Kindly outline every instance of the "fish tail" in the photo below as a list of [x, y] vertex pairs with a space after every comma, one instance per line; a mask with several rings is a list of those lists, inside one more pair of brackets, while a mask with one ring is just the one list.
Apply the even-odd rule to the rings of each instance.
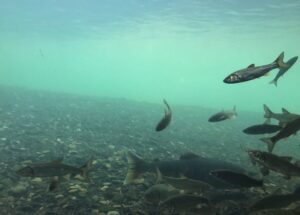
[[275, 143], [272, 139], [273, 138], [261, 138], [260, 140], [266, 143], [268, 147], [268, 151], [271, 152], [273, 151], [276, 141]]
[[80, 167], [81, 175], [82, 177], [87, 178], [88, 178], [88, 175], [89, 171], [91, 168], [93, 160], [93, 158], [92, 158], [88, 160], [85, 164]]
[[275, 80], [273, 80], [270, 82], [268, 83], [270, 84], [274, 84], [277, 88], [277, 80], [273, 79]]
[[284, 56], [284, 52], [282, 52], [277, 58], [274, 62], [278, 65], [279, 68], [289, 68], [289, 65], [283, 62]]
[[273, 113], [268, 106], [264, 104], [263, 107], [265, 112], [264, 117], [267, 118], [272, 118], [273, 114]]
[[127, 154], [128, 169], [126, 177], [123, 183], [125, 185], [142, 182], [139, 180], [139, 176], [147, 171], [148, 169], [149, 164], [140, 157], [132, 152], [128, 151]]

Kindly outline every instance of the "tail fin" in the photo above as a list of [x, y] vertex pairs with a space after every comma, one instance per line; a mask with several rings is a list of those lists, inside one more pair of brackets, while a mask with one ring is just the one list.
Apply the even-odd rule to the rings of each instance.
[[263, 107], [265, 112], [264, 117], [267, 118], [272, 118], [273, 113], [269, 108], [268, 106], [264, 104]]
[[127, 152], [128, 169], [126, 177], [123, 183], [124, 185], [136, 183], [142, 182], [139, 179], [138, 181], [139, 176], [145, 172], [147, 171], [148, 167], [149, 164], [146, 162], [140, 157], [132, 152]]
[[271, 138], [260, 138], [261, 141], [265, 142], [268, 146], [268, 151], [271, 153], [272, 152], [275, 145], [275, 141], [274, 143]]
[[270, 84], [274, 84], [277, 88], [277, 80], [275, 79], [270, 82], [268, 83]]
[[278, 67], [281, 68], [289, 68], [289, 65], [284, 63], [283, 60], [284, 56], [284, 52], [282, 52], [277, 58], [274, 62], [277, 63]]
[[93, 158], [92, 158], [88, 160], [84, 165], [80, 167], [81, 172], [81, 176], [85, 178], [88, 178], [88, 173], [91, 168], [93, 160]]

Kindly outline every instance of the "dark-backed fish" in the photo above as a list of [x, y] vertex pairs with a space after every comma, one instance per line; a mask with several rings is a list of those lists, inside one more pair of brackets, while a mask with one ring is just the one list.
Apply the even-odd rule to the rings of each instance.
[[250, 135], [254, 135], [267, 134], [278, 132], [282, 127], [278, 125], [273, 125], [266, 123], [262, 124], [260, 124], [251, 126], [243, 130], [243, 132]]
[[276, 113], [272, 112], [268, 106], [264, 104], [263, 107], [265, 112], [264, 117], [265, 119], [266, 117], [266, 123], [269, 123], [271, 119], [271, 118], [275, 119], [279, 121], [279, 125], [283, 127], [284, 126], [288, 123], [291, 122], [300, 117], [300, 115], [292, 113], [291, 113], [284, 108], [282, 108], [282, 113]]
[[146, 190], [144, 196], [147, 201], [152, 203], [157, 204], [163, 201], [172, 196], [180, 194], [180, 190], [175, 189], [175, 188], [170, 185], [166, 184], [157, 184], [150, 187], [150, 188]]
[[48, 189], [50, 191], [54, 190], [57, 186], [60, 180], [56, 177], [59, 177], [69, 175], [74, 178], [76, 175], [80, 175], [87, 178], [87, 174], [91, 167], [92, 163], [92, 159], [91, 159], [84, 164], [84, 165], [80, 167], [76, 167], [65, 164], [62, 163], [62, 159], [59, 160], [56, 160], [51, 162], [34, 164], [31, 164], [16, 171], [17, 174], [21, 176], [28, 177], [53, 177], [53, 180], [51, 181]]
[[166, 100], [164, 99], [163, 101], [166, 107], [165, 111], [165, 115], [164, 116], [159, 122], [156, 127], [156, 131], [161, 131], [165, 129], [170, 123], [172, 118], [172, 112], [170, 107]]
[[272, 137], [268, 138], [263, 138], [259, 139], [261, 140], [266, 143], [267, 143], [268, 147], [268, 151], [271, 152], [272, 152], [275, 145], [279, 140], [286, 138], [292, 135], [297, 133], [297, 132], [300, 128], [300, 116], [299, 118], [293, 121], [286, 124], [277, 134]]
[[234, 186], [249, 188], [252, 187], [259, 187], [263, 186], [263, 180], [259, 180], [251, 177], [245, 174], [238, 172], [227, 170], [214, 170], [210, 172], [210, 174], [217, 178], [226, 182]]
[[283, 51], [273, 63], [261, 66], [256, 66], [253, 64], [249, 65], [247, 68], [239, 70], [231, 74], [224, 79], [223, 82], [229, 84], [239, 83], [249, 81], [263, 76], [270, 72], [271, 70], [279, 68], [287, 68], [290, 66], [283, 62], [284, 55]]
[[274, 154], [267, 152], [256, 150], [248, 150], [248, 154], [253, 162], [256, 163], [260, 164], [262, 166], [261, 171], [263, 175], [268, 175], [270, 170], [280, 173], [285, 176], [283, 177], [287, 179], [288, 179], [292, 176], [300, 176], [300, 168], [295, 164], [291, 163], [292, 157], [284, 156], [278, 156]]
[[236, 117], [237, 116], [236, 107], [235, 105], [234, 108], [232, 110], [224, 111], [219, 112], [211, 116], [208, 121], [211, 122], [217, 122], [229, 119], [232, 119]]
[[286, 64], [289, 66], [285, 68], [280, 68], [280, 69], [276, 76], [270, 83], [270, 84], [274, 84], [277, 88], [277, 82], [280, 77], [281, 77], [294, 65], [298, 58], [298, 56], [296, 56], [292, 58], [285, 63]]
[[161, 161], [145, 162], [142, 158], [131, 152], [127, 152], [128, 167], [128, 171], [125, 179], [124, 184], [129, 184], [136, 183], [140, 182], [139, 178], [143, 173], [150, 172], [156, 173], [157, 167], [164, 176], [173, 177], [179, 177], [184, 176], [188, 178], [201, 181], [209, 184], [215, 187], [228, 187], [228, 184], [222, 182], [209, 174], [210, 171], [218, 169], [227, 169], [239, 172], [245, 172], [245, 170], [238, 166], [228, 162], [211, 158], [207, 158], [201, 157], [190, 159], [185, 159], [165, 161]]
[[298, 188], [293, 192], [295, 193], [288, 194], [274, 195], [270, 195], [256, 201], [249, 207], [249, 211], [253, 212], [254, 211], [258, 211], [270, 209], [274, 209], [285, 208], [291, 204], [292, 203], [300, 200], [300, 189]]

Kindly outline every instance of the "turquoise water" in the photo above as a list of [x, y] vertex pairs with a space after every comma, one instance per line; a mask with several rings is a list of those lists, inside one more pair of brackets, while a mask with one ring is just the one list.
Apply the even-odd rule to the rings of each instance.
[[120, 97], [158, 103], [165, 97], [173, 104], [184, 104], [226, 109], [236, 105], [239, 110], [261, 111], [262, 104], [266, 103], [278, 110], [283, 105], [292, 111], [297, 111], [299, 103], [297, 95], [299, 74], [299, 65], [297, 64], [279, 81], [278, 88], [268, 84], [276, 74], [275, 70], [271, 72], [270, 76], [246, 83], [234, 85], [225, 85], [222, 81], [227, 75], [252, 63], [261, 65], [273, 62], [281, 51], [285, 51], [285, 61], [299, 54], [300, 46], [298, 39], [300, 32], [300, 2], [295, 0], [281, 1], [277, 0], [251, 1], [226, 0], [214, 1], [161, 1], [157, 0], [137, 1], [78, 1], [28, 1], [4, 1], [0, 7], [1, 21], [0, 84], [62, 92], [110, 97]]

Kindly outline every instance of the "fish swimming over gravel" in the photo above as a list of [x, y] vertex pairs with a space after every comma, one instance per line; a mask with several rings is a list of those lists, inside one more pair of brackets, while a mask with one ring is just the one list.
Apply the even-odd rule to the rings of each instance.
[[295, 63], [298, 59], [298, 56], [296, 56], [292, 58], [285, 63], [286, 64], [289, 66], [285, 68], [281, 68], [274, 79], [270, 82], [270, 84], [274, 84], [277, 88], [277, 83], [278, 79], [284, 75]]
[[236, 107], [235, 105], [232, 110], [224, 111], [219, 112], [211, 116], [208, 121], [211, 122], [219, 122], [224, 120], [231, 119], [235, 118], [237, 116]]
[[249, 65], [247, 68], [239, 70], [231, 74], [224, 79], [223, 82], [229, 84], [239, 83], [248, 81], [256, 79], [261, 77], [265, 75], [271, 71], [271, 70], [279, 68], [289, 68], [289, 65], [285, 64], [283, 61], [284, 56], [284, 52], [282, 52], [273, 63], [261, 66], [256, 66], [253, 64]]
[[248, 154], [250, 158], [253, 162], [254, 164], [257, 163], [261, 165], [262, 167], [260, 172], [264, 175], [268, 175], [269, 173], [269, 169], [282, 174], [283, 176], [284, 174], [284, 178], [288, 179], [292, 176], [300, 176], [300, 168], [297, 163], [291, 163], [292, 157], [284, 156], [278, 156], [274, 154], [267, 152], [256, 150], [248, 150]]
[[286, 124], [275, 136], [268, 138], [263, 138], [259, 139], [261, 140], [266, 143], [267, 143], [268, 147], [268, 151], [271, 152], [272, 152], [276, 143], [280, 140], [288, 137], [294, 134], [295, 135], [298, 131], [300, 128], [300, 116], [299, 118]]
[[252, 187], [262, 187], [263, 185], [263, 180], [259, 180], [251, 177], [245, 174], [232, 171], [228, 170], [214, 170], [210, 172], [210, 174], [217, 178], [226, 182], [234, 186], [249, 188]]
[[127, 151], [128, 171], [126, 177], [123, 184], [131, 184], [140, 182], [139, 177], [144, 173], [149, 172], [156, 173], [157, 167], [164, 176], [173, 177], [179, 177], [184, 176], [188, 178], [201, 181], [209, 184], [215, 187], [228, 187], [228, 184], [224, 183], [210, 175], [209, 172], [213, 170], [220, 169], [227, 169], [239, 172], [246, 172], [241, 167], [231, 163], [221, 160], [211, 158], [197, 157], [187, 158], [183, 156], [183, 158], [178, 160], [160, 161], [147, 162], [137, 155], [129, 151], [128, 153]]
[[279, 125], [283, 127], [284, 126], [288, 123], [295, 120], [296, 119], [300, 117], [300, 115], [291, 113], [284, 108], [282, 108], [282, 113], [276, 113], [272, 112], [268, 106], [264, 104], [263, 107], [265, 112], [264, 116], [267, 120], [266, 119], [266, 123], [269, 123], [271, 119], [271, 118], [275, 119], [279, 121]]
[[161, 119], [157, 125], [155, 130], [157, 131], [161, 131], [165, 129], [170, 123], [172, 118], [172, 111], [169, 105], [165, 99], [163, 101], [166, 106], [165, 113], [164, 117]]
[[268, 134], [278, 132], [282, 127], [278, 125], [273, 125], [266, 123], [262, 124], [260, 124], [251, 126], [243, 130], [243, 132], [249, 135], [253, 135]]
[[157, 169], [157, 181], [160, 182], [164, 182], [172, 186], [177, 189], [187, 191], [199, 193], [204, 193], [206, 192], [215, 191], [215, 188], [209, 184], [201, 181], [184, 177], [177, 178], [164, 176], [161, 173], [159, 169]]
[[292, 203], [300, 200], [300, 189], [298, 188], [293, 192], [295, 193], [288, 194], [274, 195], [270, 195], [256, 201], [249, 207], [249, 211], [251, 212], [265, 210], [270, 209], [274, 209], [285, 208], [289, 206]]
[[180, 194], [180, 190], [176, 189], [170, 185], [166, 184], [157, 184], [152, 186], [145, 191], [144, 196], [147, 201], [152, 203], [157, 204], [163, 201], [172, 196], [174, 196]]
[[58, 160], [57, 160], [45, 163], [30, 164], [16, 171], [17, 174], [24, 177], [52, 177], [54, 178], [51, 182], [49, 186], [49, 191], [54, 190], [57, 186], [59, 179], [56, 178], [59, 177], [69, 175], [74, 178], [76, 175], [80, 175], [86, 178], [89, 170], [90, 170], [92, 163], [92, 159], [91, 159], [84, 164], [84, 165], [80, 167], [76, 167], [65, 164], [62, 163], [62, 159]]

